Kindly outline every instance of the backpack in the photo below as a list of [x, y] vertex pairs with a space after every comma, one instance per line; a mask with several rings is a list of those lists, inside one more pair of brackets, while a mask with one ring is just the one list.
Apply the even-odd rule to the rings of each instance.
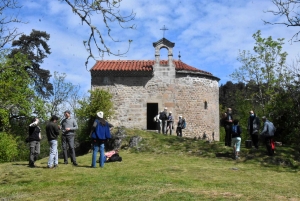
[[162, 120], [166, 120], [168, 118], [165, 112], [161, 112], [159, 116], [159, 119]]
[[120, 161], [121, 162], [122, 161], [122, 157], [120, 157], [118, 153], [116, 153], [112, 155], [108, 160], [108, 162], [113, 162]]
[[186, 122], [184, 118], [182, 124], [182, 129], [185, 129], [186, 127]]

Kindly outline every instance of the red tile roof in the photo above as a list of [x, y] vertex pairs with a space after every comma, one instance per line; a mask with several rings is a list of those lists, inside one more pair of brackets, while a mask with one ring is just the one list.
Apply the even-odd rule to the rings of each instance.
[[[156, 62], [153, 60], [100, 60], [96, 62], [96, 63], [91, 69], [91, 71], [151, 71], [153, 70], [153, 66]], [[211, 73], [197, 69], [184, 63], [180, 60], [172, 60], [175, 65], [175, 70], [178, 71], [189, 71], [198, 72], [209, 75], [213, 75]], [[160, 63], [162, 65], [167, 65], [168, 60], [161, 60]]]

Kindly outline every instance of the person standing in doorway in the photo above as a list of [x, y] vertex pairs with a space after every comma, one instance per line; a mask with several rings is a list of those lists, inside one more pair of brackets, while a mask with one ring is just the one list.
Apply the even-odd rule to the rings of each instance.
[[69, 148], [71, 160], [74, 166], [76, 166], [78, 165], [76, 161], [75, 150], [74, 144], [75, 142], [75, 130], [79, 129], [77, 123], [75, 119], [71, 117], [71, 112], [68, 110], [67, 109], [64, 113], [65, 119], [61, 122], [62, 138], [62, 145], [64, 161], [64, 164], [68, 164], [68, 145], [69, 147]]
[[161, 132], [161, 121], [163, 121], [159, 119], [160, 113], [159, 113], [154, 117], [154, 121], [156, 124], [156, 130], [157, 128], [159, 135]]
[[162, 122], [162, 132], [163, 134], [167, 134], [166, 130], [167, 132], [167, 118], [168, 120], [167, 111], [167, 107], [165, 107], [163, 112], [161, 112], [159, 118]]
[[30, 152], [29, 163], [29, 167], [33, 168], [36, 167], [35, 162], [36, 161], [38, 156], [40, 153], [40, 146], [41, 134], [41, 130], [39, 126], [38, 127], [39, 119], [37, 118], [33, 118], [31, 123], [29, 126], [29, 134], [28, 141], [30, 144]]
[[247, 129], [251, 137], [253, 145], [257, 150], [258, 148], [259, 136], [260, 124], [260, 120], [256, 115], [252, 109], [249, 113], [250, 113], [250, 117], [248, 119], [248, 125]]
[[48, 168], [57, 168], [58, 166], [58, 149], [57, 149], [59, 132], [59, 126], [57, 125], [58, 117], [54, 115], [53, 115], [50, 120], [50, 121], [46, 126], [46, 133], [48, 141], [50, 148], [50, 152], [48, 162]]

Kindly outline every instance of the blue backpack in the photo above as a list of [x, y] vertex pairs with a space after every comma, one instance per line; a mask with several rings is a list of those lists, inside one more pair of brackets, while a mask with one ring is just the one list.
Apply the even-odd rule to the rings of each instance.
[[185, 129], [186, 127], [186, 123], [185, 119], [183, 119], [182, 128]]

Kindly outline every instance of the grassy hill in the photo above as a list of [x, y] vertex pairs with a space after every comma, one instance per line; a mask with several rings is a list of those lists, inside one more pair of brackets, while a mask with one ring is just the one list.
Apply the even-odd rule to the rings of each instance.
[[[55, 169], [46, 169], [48, 157], [37, 161], [38, 168], [28, 168], [28, 161], [0, 164], [0, 200], [88, 200], [176, 200], [300, 200], [299, 163], [299, 153], [290, 147], [277, 147], [275, 156], [267, 157], [263, 146], [258, 150], [242, 148], [241, 160], [232, 160], [232, 150], [219, 142], [209, 143], [199, 140], [160, 135], [155, 133], [137, 130], [127, 130], [128, 137], [123, 143], [123, 147], [119, 154], [124, 158], [122, 162], [107, 163], [104, 168], [90, 168], [92, 153], [77, 157], [78, 167], [62, 164], [63, 160], [59, 159], [59, 167]], [[137, 148], [128, 149], [128, 139], [135, 134], [144, 138]]]

